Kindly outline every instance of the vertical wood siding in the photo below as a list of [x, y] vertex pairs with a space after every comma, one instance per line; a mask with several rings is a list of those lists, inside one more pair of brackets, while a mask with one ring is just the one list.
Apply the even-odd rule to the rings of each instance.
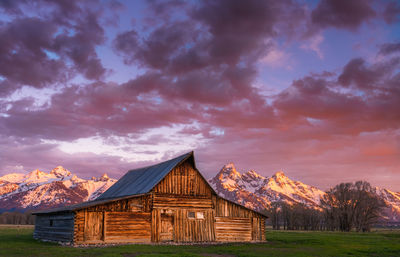
[[161, 225], [161, 213], [159, 209], [154, 209], [152, 210], [151, 219], [151, 241], [154, 242], [158, 242], [160, 241]]
[[212, 209], [203, 210], [199, 211], [204, 213], [204, 219], [192, 218], [188, 218], [188, 212], [198, 212], [200, 209], [179, 209], [176, 211], [175, 222], [175, 242], [198, 242], [215, 241], [214, 221], [214, 217]]
[[[173, 210], [157, 209], [153, 209], [152, 216], [152, 241], [155, 242], [170, 241], [171, 239], [166, 235], [163, 236], [163, 217], [173, 217], [173, 238], [172, 240], [176, 242], [204, 242], [215, 241], [215, 230], [213, 210], [211, 209], [194, 209], [178, 208]], [[188, 212], [202, 212], [204, 216], [203, 218], [188, 218]], [[163, 212], [169, 212], [164, 216]]]
[[248, 218], [252, 217], [257, 214], [256, 213], [237, 204], [235, 204], [222, 198], [218, 197], [217, 196], [215, 201], [216, 212], [216, 216], [221, 217], [244, 217]]
[[84, 238], [85, 243], [86, 242], [95, 242], [103, 240], [104, 229], [104, 216], [103, 212], [87, 212], [86, 210], [85, 215]]
[[160, 183], [155, 186], [154, 191], [156, 193], [162, 193], [180, 195], [186, 195], [207, 196], [211, 197], [212, 192], [207, 183], [192, 166], [188, 160], [172, 170]]

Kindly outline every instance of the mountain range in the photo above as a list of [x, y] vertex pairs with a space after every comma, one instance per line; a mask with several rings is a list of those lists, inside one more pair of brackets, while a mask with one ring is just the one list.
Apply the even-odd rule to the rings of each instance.
[[[210, 184], [219, 195], [250, 208], [261, 211], [268, 207], [272, 202], [283, 201], [290, 204], [297, 203], [302, 203], [310, 207], [318, 208], [320, 203], [320, 199], [324, 196], [325, 192], [313, 186], [307, 185], [299, 181], [295, 181], [287, 177], [283, 171], [279, 171], [270, 177], [265, 177], [252, 170], [246, 172], [242, 174], [237, 171], [233, 163], [224, 166], [217, 175], [208, 181]], [[383, 211], [382, 216], [382, 221], [389, 222], [400, 222], [400, 192], [395, 192], [385, 189], [376, 187], [376, 192], [385, 202], [387, 206]]]
[[98, 178], [82, 179], [73, 174], [62, 166], [58, 166], [48, 173], [39, 170], [35, 170], [27, 174], [13, 173], [0, 177], [0, 211], [11, 210], [28, 210], [53, 208], [95, 199], [118, 180], [109, 178], [106, 174]]
[[[35, 170], [27, 174], [13, 173], [0, 177], [0, 211], [13, 210], [35, 210], [59, 207], [95, 199], [118, 180], [110, 178], [105, 174], [99, 178], [83, 179], [79, 178], [63, 167], [59, 166], [48, 173], [39, 170]], [[221, 196], [250, 208], [261, 211], [268, 207], [272, 202], [283, 201], [289, 203], [302, 203], [310, 207], [318, 208], [321, 198], [325, 193], [322, 189], [289, 179], [281, 170], [269, 177], [265, 177], [252, 170], [242, 173], [238, 172], [232, 162], [222, 168], [215, 176], [208, 181], [217, 193]], [[387, 205], [383, 214], [383, 220], [391, 222], [400, 222], [400, 193], [381, 188], [376, 188], [376, 193], [383, 198]]]

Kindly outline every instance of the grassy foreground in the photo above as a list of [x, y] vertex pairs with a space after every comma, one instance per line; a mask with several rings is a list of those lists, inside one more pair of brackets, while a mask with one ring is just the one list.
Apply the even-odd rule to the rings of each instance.
[[250, 256], [341, 256], [400, 256], [400, 231], [380, 231], [369, 233], [312, 232], [300, 232], [268, 231], [267, 236], [268, 242], [253, 244], [235, 244], [213, 245], [202, 246], [196, 245], [175, 246], [171, 245], [124, 245], [99, 248], [77, 248], [64, 246], [60, 246], [56, 244], [40, 242], [33, 239], [32, 236], [33, 229], [24, 227], [0, 227], [0, 256], [92, 256], [96, 257], [115, 256], [131, 257], [142, 256], [167, 256], [171, 257], [180, 256], [206, 256], [215, 257]]

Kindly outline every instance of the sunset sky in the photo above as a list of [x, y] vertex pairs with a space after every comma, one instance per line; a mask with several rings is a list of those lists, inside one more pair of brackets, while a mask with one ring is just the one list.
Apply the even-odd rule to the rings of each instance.
[[212, 177], [227, 163], [234, 162], [239, 171], [255, 170], [266, 177], [281, 169], [291, 178], [325, 189], [338, 183], [362, 179], [394, 191], [400, 191], [400, 1], [339, 0], [187, 1], [142, 1], [0, 0], [0, 176], [13, 172], [27, 172], [37, 168], [47, 172], [60, 164], [84, 179], [106, 173], [117, 179], [128, 170], [168, 159], [194, 149], [199, 170], [207, 177]]

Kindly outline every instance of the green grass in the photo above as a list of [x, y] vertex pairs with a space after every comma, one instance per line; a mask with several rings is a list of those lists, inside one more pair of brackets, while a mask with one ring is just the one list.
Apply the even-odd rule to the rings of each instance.
[[217, 257], [246, 256], [328, 256], [400, 256], [400, 231], [389, 231], [381, 230], [369, 233], [314, 232], [272, 231], [267, 231], [267, 235], [268, 242], [262, 243], [210, 245], [203, 246], [197, 245], [186, 245], [182, 246], [166, 245], [125, 245], [96, 248], [78, 248], [65, 246], [37, 241], [32, 238], [32, 228], [0, 227], [0, 256], [21, 256], [25, 257], [32, 256], [83, 256], [104, 257], [119, 256], [128, 257], [145, 256], [149, 257], [162, 256], [172, 257], [179, 256], [206, 256]]

